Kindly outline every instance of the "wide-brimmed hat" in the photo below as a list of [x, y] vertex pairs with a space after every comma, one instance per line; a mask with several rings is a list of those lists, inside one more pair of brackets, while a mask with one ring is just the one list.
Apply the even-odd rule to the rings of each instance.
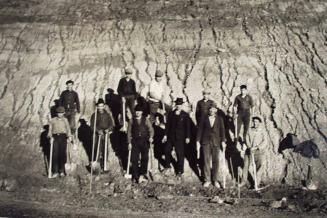
[[139, 104], [137, 104], [134, 109], [136, 111], [143, 111], [143, 107]]
[[65, 108], [62, 106], [60, 106], [56, 108], [56, 112], [59, 113], [65, 113]]
[[175, 104], [178, 105], [182, 105], [184, 103], [183, 98], [178, 98], [175, 100]]
[[209, 105], [209, 109], [213, 108], [217, 109], [217, 104], [214, 102], [213, 102]]
[[104, 100], [101, 98], [99, 98], [96, 104], [97, 105], [101, 104], [105, 104]]

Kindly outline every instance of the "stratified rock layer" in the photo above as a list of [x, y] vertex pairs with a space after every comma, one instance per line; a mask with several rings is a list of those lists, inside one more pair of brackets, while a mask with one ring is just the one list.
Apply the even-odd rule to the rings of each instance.
[[[265, 164], [265, 179], [280, 181], [284, 176], [289, 183], [298, 182], [306, 168], [301, 166], [302, 158], [297, 155], [291, 154], [293, 160], [290, 164], [282, 155], [277, 152], [280, 141], [289, 133], [296, 133], [300, 140], [313, 138], [321, 150], [321, 158], [314, 163], [316, 175], [322, 183], [326, 180], [326, 134], [327, 130], [326, 117], [327, 53], [326, 49], [327, 37], [327, 2], [317, 0], [275, 1], [149, 1], [74, 0], [70, 1], [51, 0], [45, 1], [32, 0], [26, 1], [1, 1], [0, 38], [0, 107], [1, 135], [0, 158], [2, 171], [29, 173], [39, 173], [43, 171], [42, 154], [38, 153], [40, 136], [43, 126], [49, 122], [51, 106], [65, 88], [65, 80], [73, 79], [81, 101], [81, 116], [88, 121], [94, 108], [95, 99], [106, 94], [106, 88], [116, 89], [124, 67], [133, 68], [138, 90], [142, 93], [154, 75], [156, 69], [161, 69], [165, 74], [167, 85], [172, 90], [170, 94], [171, 98], [182, 97], [187, 100], [186, 110], [190, 112], [193, 118], [196, 103], [201, 97], [201, 92], [204, 87], [210, 87], [213, 91], [212, 96], [223, 111], [231, 110], [233, 100], [238, 93], [240, 84], [247, 84], [255, 102], [255, 113], [262, 115], [269, 138], [269, 156]], [[186, 174], [193, 178], [191, 171], [186, 164]], [[87, 163], [86, 157], [81, 154], [80, 163]]]

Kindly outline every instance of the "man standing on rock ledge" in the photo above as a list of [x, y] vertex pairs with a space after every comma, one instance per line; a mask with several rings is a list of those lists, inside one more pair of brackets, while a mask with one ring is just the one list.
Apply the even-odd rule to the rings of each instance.
[[52, 178], [56, 178], [59, 174], [61, 177], [65, 176], [65, 166], [64, 168], [66, 161], [67, 139], [71, 140], [72, 138], [71, 134], [71, 130], [67, 119], [64, 116], [65, 111], [64, 107], [60, 106], [56, 109], [57, 115], [57, 117], [52, 118], [52, 119], [49, 126], [48, 138], [53, 138], [53, 153], [52, 164], [53, 162], [52, 172], [53, 173]]
[[189, 144], [190, 140], [191, 131], [190, 126], [190, 119], [189, 114], [182, 110], [183, 103], [184, 103], [182, 98], [177, 98], [175, 102], [177, 108], [169, 113], [166, 128], [166, 134], [163, 139], [163, 143], [167, 141], [167, 148], [170, 152], [164, 152], [170, 154], [165, 156], [165, 171], [169, 170], [172, 161], [171, 152], [173, 148], [174, 148], [176, 153], [177, 159], [177, 173], [176, 171], [177, 179], [180, 180], [184, 171], [184, 156], [185, 158], [184, 148], [185, 144]]
[[80, 104], [78, 94], [73, 89], [74, 81], [70, 80], [69, 80], [66, 82], [67, 90], [63, 91], [60, 96], [60, 105], [64, 107], [65, 109], [65, 116], [68, 120], [71, 130], [72, 134], [74, 134], [75, 136], [76, 126], [76, 117], [75, 119], [76, 112], [79, 113], [80, 113]]
[[[147, 98], [149, 103], [150, 111], [150, 121], [153, 123], [155, 120], [155, 116], [158, 111], [160, 107], [160, 103], [163, 104], [164, 104], [165, 93], [167, 93], [166, 89], [167, 85], [166, 84], [163, 80], [163, 72], [162, 72], [159, 70], [157, 70], [155, 74], [155, 79], [150, 82], [148, 91]], [[164, 113], [163, 116], [165, 116]]]
[[213, 103], [213, 101], [209, 99], [210, 91], [207, 87], [203, 92], [203, 99], [197, 102], [196, 111], [196, 113], [195, 113], [197, 125], [199, 125], [201, 120], [201, 117], [207, 115], [208, 115], [210, 105], [214, 104]]
[[253, 104], [253, 100], [251, 96], [247, 94], [247, 86], [245, 85], [241, 85], [240, 88], [241, 94], [237, 95], [234, 102], [234, 113], [236, 116], [237, 128], [237, 132], [235, 135], [235, 140], [238, 140], [240, 132], [241, 126], [242, 124], [243, 126], [243, 133], [242, 144], [246, 143], [246, 136], [249, 128], [252, 111], [254, 105]]
[[136, 97], [137, 95], [135, 81], [131, 78], [132, 72], [130, 69], [125, 69], [125, 74], [126, 76], [124, 78], [120, 79], [119, 84], [117, 90], [118, 93], [121, 98], [123, 103], [125, 102], [127, 107], [129, 108], [133, 116], [134, 114], [134, 110]]

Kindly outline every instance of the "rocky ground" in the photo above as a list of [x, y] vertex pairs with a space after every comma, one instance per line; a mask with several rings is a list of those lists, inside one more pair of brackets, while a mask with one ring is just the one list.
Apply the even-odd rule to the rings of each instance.
[[[312, 162], [315, 179], [323, 188], [327, 180], [326, 125], [327, 45], [326, 15], [327, 3], [321, 0], [213, 0], [179, 0], [175, 1], [133, 0], [116, 1], [109, 0], [0, 0], [0, 178], [13, 178], [19, 182], [19, 189], [11, 194], [0, 193], [5, 198], [16, 201], [1, 201], [1, 211], [20, 217], [25, 214], [14, 214], [18, 207], [22, 213], [30, 214], [36, 210], [40, 217], [49, 212], [51, 216], [74, 216], [80, 209], [76, 210], [76, 205], [67, 206], [67, 213], [59, 210], [60, 206], [51, 200], [67, 204], [82, 199], [77, 205], [85, 205], [86, 209], [81, 209], [81, 216], [102, 215], [117, 208], [117, 212], [112, 212], [112, 216], [119, 216], [121, 209], [137, 210], [129, 215], [146, 216], [155, 211], [156, 216], [162, 216], [163, 207], [190, 217], [190, 211], [198, 215], [217, 213], [228, 216], [244, 213], [248, 216], [254, 215], [257, 210], [260, 215], [283, 216], [301, 216], [301, 212], [308, 210], [304, 215], [319, 215], [323, 210], [319, 202], [312, 210], [303, 205], [293, 213], [290, 209], [271, 209], [264, 204], [247, 201], [236, 206], [208, 204], [205, 191], [198, 187], [199, 181], [188, 159], [186, 166], [185, 181], [191, 185], [174, 187], [171, 191], [176, 198], [160, 200], [148, 194], [151, 188], [141, 189], [136, 201], [133, 194], [119, 194], [108, 198], [108, 194], [95, 194], [94, 200], [88, 200], [85, 181], [87, 157], [82, 145], [74, 155], [74, 160], [78, 165], [78, 175], [71, 179], [67, 178], [61, 182], [49, 181], [40, 175], [45, 174], [43, 154], [39, 152], [43, 128], [49, 121], [51, 107], [65, 86], [65, 80], [73, 79], [81, 101], [81, 117], [88, 121], [94, 108], [95, 99], [105, 96], [107, 88], [116, 89], [124, 67], [133, 69], [138, 91], [143, 94], [156, 69], [161, 69], [165, 74], [165, 79], [171, 91], [166, 103], [170, 104], [175, 97], [183, 97], [187, 102], [185, 108], [194, 120], [194, 108], [204, 86], [213, 90], [212, 97], [225, 113], [231, 109], [234, 97], [239, 93], [238, 85], [247, 84], [256, 104], [255, 113], [262, 115], [269, 138], [268, 150], [269, 155], [264, 165], [264, 182], [277, 184], [276, 188], [267, 190], [262, 197], [277, 200], [283, 196], [270, 196], [275, 193], [283, 193], [287, 186], [279, 187], [281, 181], [292, 186], [286, 196], [295, 192], [306, 201], [313, 195], [314, 199], [321, 200], [324, 192], [305, 194], [293, 187], [299, 187], [307, 172], [306, 161], [300, 155], [289, 152], [281, 155], [278, 151], [280, 141], [289, 133], [296, 133], [300, 140], [313, 139], [321, 151], [320, 158]], [[111, 156], [110, 161], [114, 174], [122, 168], [116, 156]], [[76, 187], [66, 184], [65, 180], [72, 182], [82, 183]], [[193, 194], [202, 198], [178, 197]], [[99, 187], [111, 181], [100, 181]], [[60, 198], [67, 190], [69, 196]], [[39, 210], [38, 204], [44, 206], [45, 210]], [[111, 202], [102, 207], [100, 202]], [[250, 192], [242, 197], [252, 197]], [[232, 178], [229, 168], [228, 181]], [[233, 150], [233, 143], [227, 146]], [[187, 194], [178, 192], [185, 189]], [[147, 203], [137, 203], [139, 199]]]

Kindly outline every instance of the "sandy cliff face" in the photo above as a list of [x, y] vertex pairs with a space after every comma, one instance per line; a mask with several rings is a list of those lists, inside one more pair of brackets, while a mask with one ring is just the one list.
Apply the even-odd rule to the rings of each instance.
[[[0, 156], [2, 171], [30, 173], [40, 173], [43, 169], [41, 153], [37, 153], [43, 125], [49, 123], [50, 109], [54, 101], [65, 88], [65, 81], [71, 79], [75, 81], [75, 86], [81, 101], [81, 116], [88, 121], [94, 108], [95, 99], [106, 94], [106, 88], [116, 89], [124, 67], [132, 68], [138, 89], [141, 93], [153, 77], [157, 68], [165, 72], [165, 79], [171, 91], [171, 98], [182, 97], [187, 100], [186, 110], [194, 116], [193, 111], [204, 87], [210, 87], [213, 91], [212, 97], [225, 112], [231, 109], [233, 100], [238, 93], [240, 84], [247, 84], [255, 102], [255, 112], [263, 117], [268, 136], [268, 150], [269, 156], [266, 160], [264, 178], [280, 181], [284, 176], [289, 183], [297, 181], [306, 170], [299, 155], [291, 154], [288, 159], [277, 152], [280, 141], [289, 133], [296, 133], [300, 140], [313, 138], [322, 152], [320, 159], [314, 162], [316, 176], [320, 178], [322, 184], [326, 179], [326, 140], [327, 126], [326, 121], [327, 49], [327, 23], [326, 18], [327, 4], [323, 1], [158, 1], [88, 1], [84, 0], [64, 1], [20, 1], [3, 1], [0, 6], [1, 13], [0, 64], [0, 97], [1, 149]], [[81, 147], [79, 164], [87, 163], [86, 157]], [[194, 177], [191, 169], [186, 165], [187, 176]]]

